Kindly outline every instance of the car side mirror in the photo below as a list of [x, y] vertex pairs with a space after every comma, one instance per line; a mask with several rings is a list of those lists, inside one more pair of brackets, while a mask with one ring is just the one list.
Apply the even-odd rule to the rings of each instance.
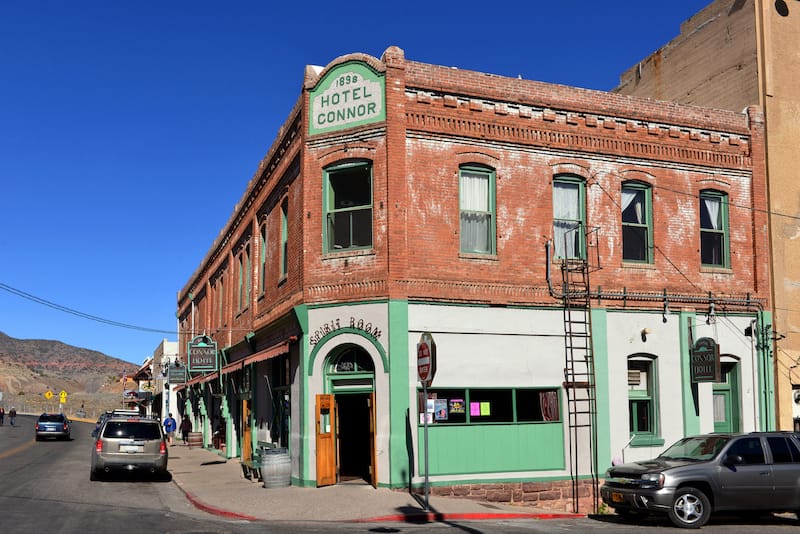
[[728, 466], [739, 465], [743, 464], [744, 461], [741, 455], [733, 454], [729, 454], [724, 457], [723, 464]]

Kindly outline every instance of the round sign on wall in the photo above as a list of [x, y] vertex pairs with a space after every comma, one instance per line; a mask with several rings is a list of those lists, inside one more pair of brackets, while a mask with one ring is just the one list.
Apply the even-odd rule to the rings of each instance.
[[431, 377], [431, 354], [430, 345], [426, 342], [420, 342], [417, 346], [417, 367], [419, 380], [423, 382], [429, 381]]

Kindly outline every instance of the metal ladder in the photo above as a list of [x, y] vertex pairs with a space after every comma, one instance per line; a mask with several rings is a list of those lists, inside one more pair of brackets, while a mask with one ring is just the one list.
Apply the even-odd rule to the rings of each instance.
[[589, 450], [592, 493], [592, 512], [597, 514], [599, 507], [599, 490], [597, 448], [597, 404], [594, 362], [592, 347], [589, 265], [588, 260], [575, 258], [563, 260], [561, 266], [563, 286], [563, 305], [565, 336], [565, 349], [564, 388], [567, 398], [570, 474], [572, 482], [572, 492], [573, 512], [579, 512], [580, 485], [580, 454], [588, 443]]

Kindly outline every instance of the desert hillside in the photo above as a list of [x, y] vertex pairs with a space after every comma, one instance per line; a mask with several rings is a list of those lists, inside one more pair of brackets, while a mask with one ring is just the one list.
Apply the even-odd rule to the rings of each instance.
[[[120, 380], [124, 372], [130, 375], [137, 369], [136, 365], [93, 350], [72, 346], [59, 341], [51, 340], [16, 339], [0, 332], [0, 391], [3, 395], [0, 404], [7, 410], [13, 405], [20, 411], [36, 413], [42, 411], [63, 411], [72, 415], [82, 407], [90, 418], [106, 409], [121, 406], [123, 388]], [[59, 397], [61, 391], [67, 392], [66, 403], [61, 403]], [[48, 400], [45, 394], [50, 390], [54, 395]], [[129, 383], [127, 389], [134, 389], [133, 383]]]

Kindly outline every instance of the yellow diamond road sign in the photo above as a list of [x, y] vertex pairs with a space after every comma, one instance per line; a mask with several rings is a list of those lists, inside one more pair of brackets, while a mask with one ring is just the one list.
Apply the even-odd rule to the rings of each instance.
[[61, 390], [59, 394], [59, 397], [62, 399], [66, 399], [67, 396], [67, 392], [65, 390]]
[[53, 397], [53, 392], [50, 390], [49, 390], [44, 393], [45, 398], [49, 400], [50, 399]]

